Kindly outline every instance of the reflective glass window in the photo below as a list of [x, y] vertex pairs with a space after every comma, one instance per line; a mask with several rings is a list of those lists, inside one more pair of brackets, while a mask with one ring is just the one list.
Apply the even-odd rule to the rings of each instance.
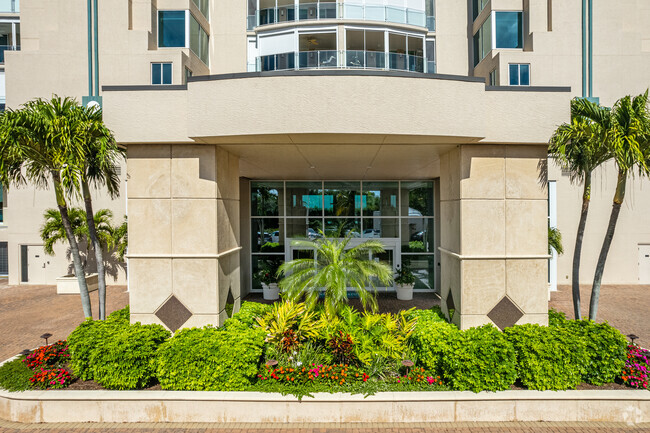
[[186, 47], [186, 28], [185, 23], [186, 15], [186, 11], [159, 11], [158, 30], [158, 47]]
[[322, 186], [321, 182], [286, 182], [287, 206], [287, 216], [321, 216], [323, 207]]
[[398, 195], [399, 191], [397, 182], [367, 182], [363, 184], [363, 212], [364, 216], [396, 216], [399, 214], [398, 205]]
[[402, 255], [401, 258], [403, 266], [407, 264], [416, 277], [414, 289], [419, 289], [434, 290], [435, 286], [435, 274], [434, 270], [435, 262], [435, 255]]
[[282, 255], [252, 255], [252, 290], [261, 290], [262, 288], [260, 277], [260, 272], [270, 272], [275, 273], [279, 267], [284, 261]]
[[434, 219], [421, 217], [401, 218], [401, 236], [402, 252], [431, 253], [435, 253], [434, 236]]
[[325, 218], [325, 228], [324, 232], [326, 237], [331, 238], [341, 238], [349, 236], [353, 238], [361, 238], [361, 223], [360, 219], [348, 218]]
[[401, 215], [410, 217], [421, 216], [433, 216], [434, 203], [433, 202], [433, 183], [428, 181], [419, 181], [415, 182], [401, 182]]
[[251, 216], [282, 216], [284, 213], [283, 199], [284, 187], [282, 182], [251, 182]]
[[292, 238], [313, 240], [317, 238], [322, 238], [323, 224], [322, 218], [287, 218], [286, 225], [287, 237]]
[[360, 215], [361, 209], [361, 186], [360, 182], [325, 182], [324, 191], [324, 207], [326, 216], [353, 216]]
[[398, 218], [363, 218], [363, 227], [362, 238], [398, 238], [399, 236]]
[[284, 220], [276, 218], [251, 218], [251, 252], [258, 252], [267, 253], [276, 252], [284, 252], [285, 241], [284, 224]]
[[522, 12], [495, 12], [496, 48], [523, 48], [523, 21]]

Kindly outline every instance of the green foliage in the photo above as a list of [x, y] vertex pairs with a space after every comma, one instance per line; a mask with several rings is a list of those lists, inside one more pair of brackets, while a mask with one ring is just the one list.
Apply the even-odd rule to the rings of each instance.
[[4, 389], [11, 392], [30, 390], [33, 387], [29, 379], [33, 376], [34, 372], [25, 365], [23, 361], [23, 357], [22, 357], [6, 363], [0, 366], [0, 388]]
[[114, 227], [113, 232], [111, 243], [111, 248], [114, 248], [115, 252], [115, 256], [120, 260], [124, 260], [127, 251], [128, 245], [128, 227], [127, 216], [125, 215], [122, 223], [118, 226]]
[[143, 388], [149, 385], [154, 377], [154, 361], [157, 348], [170, 336], [170, 332], [158, 324], [144, 325], [138, 323], [124, 327], [113, 327], [105, 325], [108, 329], [104, 338], [97, 342], [96, 349], [91, 352], [89, 362], [94, 379], [105, 388], [122, 390]]
[[367, 286], [376, 289], [376, 280], [387, 285], [392, 283], [392, 269], [386, 263], [369, 260], [369, 253], [377, 254], [385, 251], [382, 243], [375, 240], [369, 240], [351, 248], [347, 248], [352, 236], [348, 235], [344, 240], [319, 238], [312, 241], [304, 240], [293, 241], [292, 246], [302, 249], [315, 251], [315, 259], [298, 259], [283, 263], [277, 273], [285, 276], [278, 285], [288, 300], [298, 301], [303, 298], [310, 309], [314, 307], [320, 295], [321, 289], [325, 289], [324, 294], [324, 303], [327, 316], [332, 319], [348, 302], [348, 288], [353, 289], [359, 296], [363, 307], [376, 311], [377, 303], [374, 294], [367, 290]]
[[426, 313], [428, 314], [417, 313], [422, 315], [422, 320], [418, 319], [415, 331], [411, 338], [412, 347], [419, 363], [427, 369], [437, 373], [438, 375], [442, 374], [442, 360], [449, 351], [449, 341], [460, 332], [456, 326], [443, 320], [437, 320], [437, 314]]
[[518, 325], [505, 329], [504, 333], [515, 348], [517, 355], [517, 373], [523, 385], [530, 389], [541, 390], [556, 390], [573, 389], [581, 380], [586, 371], [584, 367], [588, 362], [585, 339], [569, 329], [562, 327], [548, 327], [537, 325], [527, 324], [525, 325]]
[[68, 338], [68, 345], [71, 357], [70, 360], [70, 365], [74, 374], [82, 380], [89, 380], [93, 379], [93, 372], [90, 361], [92, 353], [96, 350], [100, 342], [107, 339], [114, 333], [129, 326], [129, 306], [110, 314], [105, 321], [95, 321], [92, 319], [88, 319], [81, 324], [72, 332]]
[[257, 373], [263, 352], [264, 338], [264, 331], [256, 327], [245, 326], [240, 322], [227, 327], [219, 328], [183, 329], [159, 348], [155, 363], [156, 375], [163, 389], [178, 390], [223, 390], [233, 391], [246, 389], [251, 383]]
[[361, 314], [349, 306], [345, 306], [337, 317], [331, 318], [322, 317], [325, 322], [322, 333], [322, 339], [329, 342], [341, 334], [350, 337], [352, 342], [351, 351], [355, 359], [365, 366], [371, 365], [378, 359], [385, 359], [401, 361], [408, 356], [408, 349], [407, 342], [416, 327], [416, 319], [409, 316], [413, 310], [405, 311], [395, 314], [374, 314], [366, 312]]
[[441, 360], [443, 380], [456, 390], [470, 390], [476, 392], [485, 390], [495, 391], [508, 389], [516, 381], [516, 357], [514, 349], [503, 334], [495, 327], [491, 325], [486, 325], [451, 334], [445, 345], [445, 353]]
[[415, 283], [415, 276], [411, 270], [409, 264], [406, 262], [404, 262], [401, 267], [399, 265], [397, 268], [395, 280], [394, 280], [396, 284], [403, 285], [410, 285]]
[[409, 318], [418, 320], [415, 328], [416, 332], [420, 329], [427, 326], [432, 323], [447, 322], [446, 318], [440, 307], [436, 305], [430, 309], [425, 310], [413, 309], [407, 311], [406, 313]]
[[548, 251], [549, 255], [552, 254], [552, 248], [556, 251], [558, 255], [562, 255], [564, 251], [562, 241], [562, 235], [559, 229], [552, 227], [548, 227]]
[[257, 323], [256, 319], [265, 316], [272, 309], [271, 305], [244, 301], [241, 305], [240, 310], [224, 323], [225, 328], [233, 325], [240, 324], [246, 327], [251, 327]]
[[276, 302], [265, 316], [257, 318], [257, 322], [267, 337], [265, 341], [273, 345], [282, 352], [288, 352], [296, 350], [303, 342], [310, 338], [318, 337], [320, 328], [324, 325], [324, 321], [320, 320], [318, 314], [312, 310], [308, 310], [306, 304], [302, 303], [295, 303], [291, 301]]
[[564, 328], [572, 332], [576, 338], [582, 339], [586, 346], [584, 369], [582, 379], [587, 382], [596, 385], [613, 382], [620, 374], [625, 365], [627, 345], [627, 340], [619, 331], [607, 323], [597, 323], [587, 320], [567, 320], [562, 313], [551, 310], [549, 314], [549, 322], [551, 326]]

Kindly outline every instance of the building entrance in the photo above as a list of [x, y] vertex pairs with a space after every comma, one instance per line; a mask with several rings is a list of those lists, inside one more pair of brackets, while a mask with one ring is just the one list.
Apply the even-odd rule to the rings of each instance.
[[[435, 267], [436, 257], [434, 233], [435, 224], [433, 182], [428, 180], [414, 181], [250, 181], [250, 200], [251, 268], [245, 271], [250, 273], [251, 291], [261, 290], [261, 284], [258, 277], [260, 270], [278, 267], [282, 262], [299, 258], [314, 258], [314, 252], [306, 250], [304, 245], [296, 245], [297, 240], [313, 240], [324, 237], [341, 239], [350, 237], [350, 248], [372, 238], [384, 244], [385, 252], [374, 255], [369, 255], [369, 259], [384, 261], [395, 270], [398, 265], [407, 264], [416, 275], [415, 290], [435, 291]], [[393, 287], [377, 287], [382, 290], [393, 290]]]

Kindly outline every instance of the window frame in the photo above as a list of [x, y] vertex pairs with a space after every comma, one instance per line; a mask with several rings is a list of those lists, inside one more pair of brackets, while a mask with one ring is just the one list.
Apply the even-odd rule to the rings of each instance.
[[[524, 12], [519, 10], [493, 10], [490, 16], [492, 28], [492, 40], [491, 42], [492, 50], [496, 49], [503, 50], [523, 50], [525, 41], [524, 16]], [[512, 48], [506, 47], [497, 47], [497, 29], [496, 25], [497, 17], [498, 13], [516, 13], [520, 14], [521, 20], [521, 31], [520, 35], [521, 39], [521, 47], [516, 47]]]
[[[514, 86], [529, 87], [531, 82], [531, 67], [530, 63], [508, 63], [508, 86]], [[521, 84], [521, 66], [525, 66], [524, 65], [528, 67], [528, 84]], [[512, 74], [511, 67], [516, 65], [517, 69], [517, 84], [512, 84]]]
[[[166, 9], [162, 10], [157, 10], [157, 21], [156, 23], [157, 27], [156, 31], [157, 43], [157, 49], [168, 49], [189, 48], [190, 30], [190, 23], [189, 19], [190, 11], [187, 9]], [[185, 35], [184, 46], [168, 47], [160, 46], [160, 14], [165, 12], [184, 12], [185, 16]]]
[[[150, 81], [151, 85], [157, 86], [166, 85], [172, 85], [174, 76], [173, 71], [173, 62], [150, 62]], [[154, 74], [154, 70], [153, 72], [154, 65], [161, 65], [160, 76], [160, 84], [156, 84], [153, 82]], [[170, 75], [171, 81], [168, 83], [164, 83], [163, 80], [164, 75], [163, 66], [168, 64], [170, 67]]]

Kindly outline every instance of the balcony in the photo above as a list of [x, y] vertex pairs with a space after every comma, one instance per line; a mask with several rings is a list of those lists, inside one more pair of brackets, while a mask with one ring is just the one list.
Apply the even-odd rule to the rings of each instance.
[[312, 51], [290, 52], [258, 57], [257, 71], [273, 71], [319, 69], [362, 69], [385, 70], [408, 71], [418, 73], [435, 73], [435, 62], [426, 60], [421, 56], [399, 53], [390, 53], [374, 51], [352, 50], [343, 51], [329, 50], [322, 50], [318, 51]]
[[5, 62], [5, 51], [16, 51], [20, 50], [20, 46], [18, 45], [0, 45], [0, 64], [4, 64]]
[[20, 13], [19, 0], [0, 0], [0, 13]]
[[248, 31], [260, 26], [289, 22], [331, 19], [364, 20], [413, 25], [426, 28], [431, 31], [435, 31], [435, 17], [427, 15], [425, 11], [421, 10], [391, 6], [386, 6], [355, 4], [344, 2], [312, 2], [258, 9], [256, 15], [247, 15], [247, 25]]

